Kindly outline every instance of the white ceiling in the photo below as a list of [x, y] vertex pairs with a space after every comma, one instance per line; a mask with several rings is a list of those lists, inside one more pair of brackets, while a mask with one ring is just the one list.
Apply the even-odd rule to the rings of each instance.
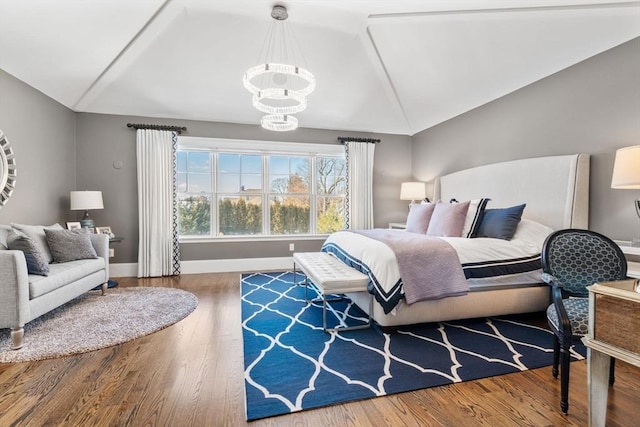
[[[297, 116], [302, 127], [411, 135], [491, 101], [640, 35], [640, 2], [620, 0], [420, 0], [293, 0], [280, 3], [288, 7], [289, 21], [317, 83], [316, 91], [308, 97], [308, 109]], [[0, 0], [0, 68], [75, 111], [256, 124], [262, 115], [252, 107], [250, 94], [244, 89], [241, 79], [244, 71], [255, 64], [271, 21], [270, 12], [275, 1], [249, 0]]]

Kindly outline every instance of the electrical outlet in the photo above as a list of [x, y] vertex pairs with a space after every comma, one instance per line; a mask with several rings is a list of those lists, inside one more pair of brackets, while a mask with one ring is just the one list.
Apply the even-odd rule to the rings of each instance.
[[109, 257], [114, 257], [115, 250], [113, 248], [109, 248]]
[[295, 246], [294, 243], [290, 243], [289, 246], [289, 251], [294, 251], [295, 249], [294, 250]]

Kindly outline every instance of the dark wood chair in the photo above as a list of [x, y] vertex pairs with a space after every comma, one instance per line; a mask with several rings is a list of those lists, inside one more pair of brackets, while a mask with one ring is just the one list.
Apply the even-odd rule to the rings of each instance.
[[[570, 362], [570, 348], [575, 341], [588, 333], [588, 286], [598, 282], [621, 280], [626, 279], [627, 263], [623, 253], [617, 244], [607, 237], [592, 231], [576, 229], [563, 229], [555, 232], [548, 236], [543, 245], [542, 256], [543, 280], [551, 286], [552, 303], [547, 310], [548, 323], [554, 334], [553, 377], [557, 378], [559, 364], [561, 376], [561, 410], [566, 414], [568, 410], [568, 397]], [[614, 359], [611, 360], [609, 384], [614, 384]]]

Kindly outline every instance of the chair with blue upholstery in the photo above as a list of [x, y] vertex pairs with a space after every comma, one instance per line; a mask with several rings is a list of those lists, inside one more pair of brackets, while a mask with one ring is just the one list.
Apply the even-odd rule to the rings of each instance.
[[[607, 237], [593, 231], [576, 229], [563, 229], [555, 232], [548, 236], [542, 247], [542, 264], [543, 272], [542, 279], [551, 286], [552, 302], [546, 312], [549, 325], [554, 333], [554, 351], [552, 372], [555, 379], [558, 375], [558, 365], [560, 365], [561, 381], [561, 410], [566, 414], [568, 410], [568, 395], [570, 364], [570, 349], [574, 341], [588, 334], [588, 286], [598, 282], [625, 280], [627, 271], [627, 262], [619, 246]], [[611, 360], [609, 384], [613, 384], [614, 376], [614, 359]]]

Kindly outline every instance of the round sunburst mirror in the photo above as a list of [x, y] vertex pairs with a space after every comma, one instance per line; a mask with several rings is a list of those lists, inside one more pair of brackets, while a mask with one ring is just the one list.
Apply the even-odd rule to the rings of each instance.
[[16, 165], [13, 152], [9, 142], [2, 131], [0, 129], [0, 208], [6, 204], [14, 189], [15, 185], [17, 172], [16, 169]]

